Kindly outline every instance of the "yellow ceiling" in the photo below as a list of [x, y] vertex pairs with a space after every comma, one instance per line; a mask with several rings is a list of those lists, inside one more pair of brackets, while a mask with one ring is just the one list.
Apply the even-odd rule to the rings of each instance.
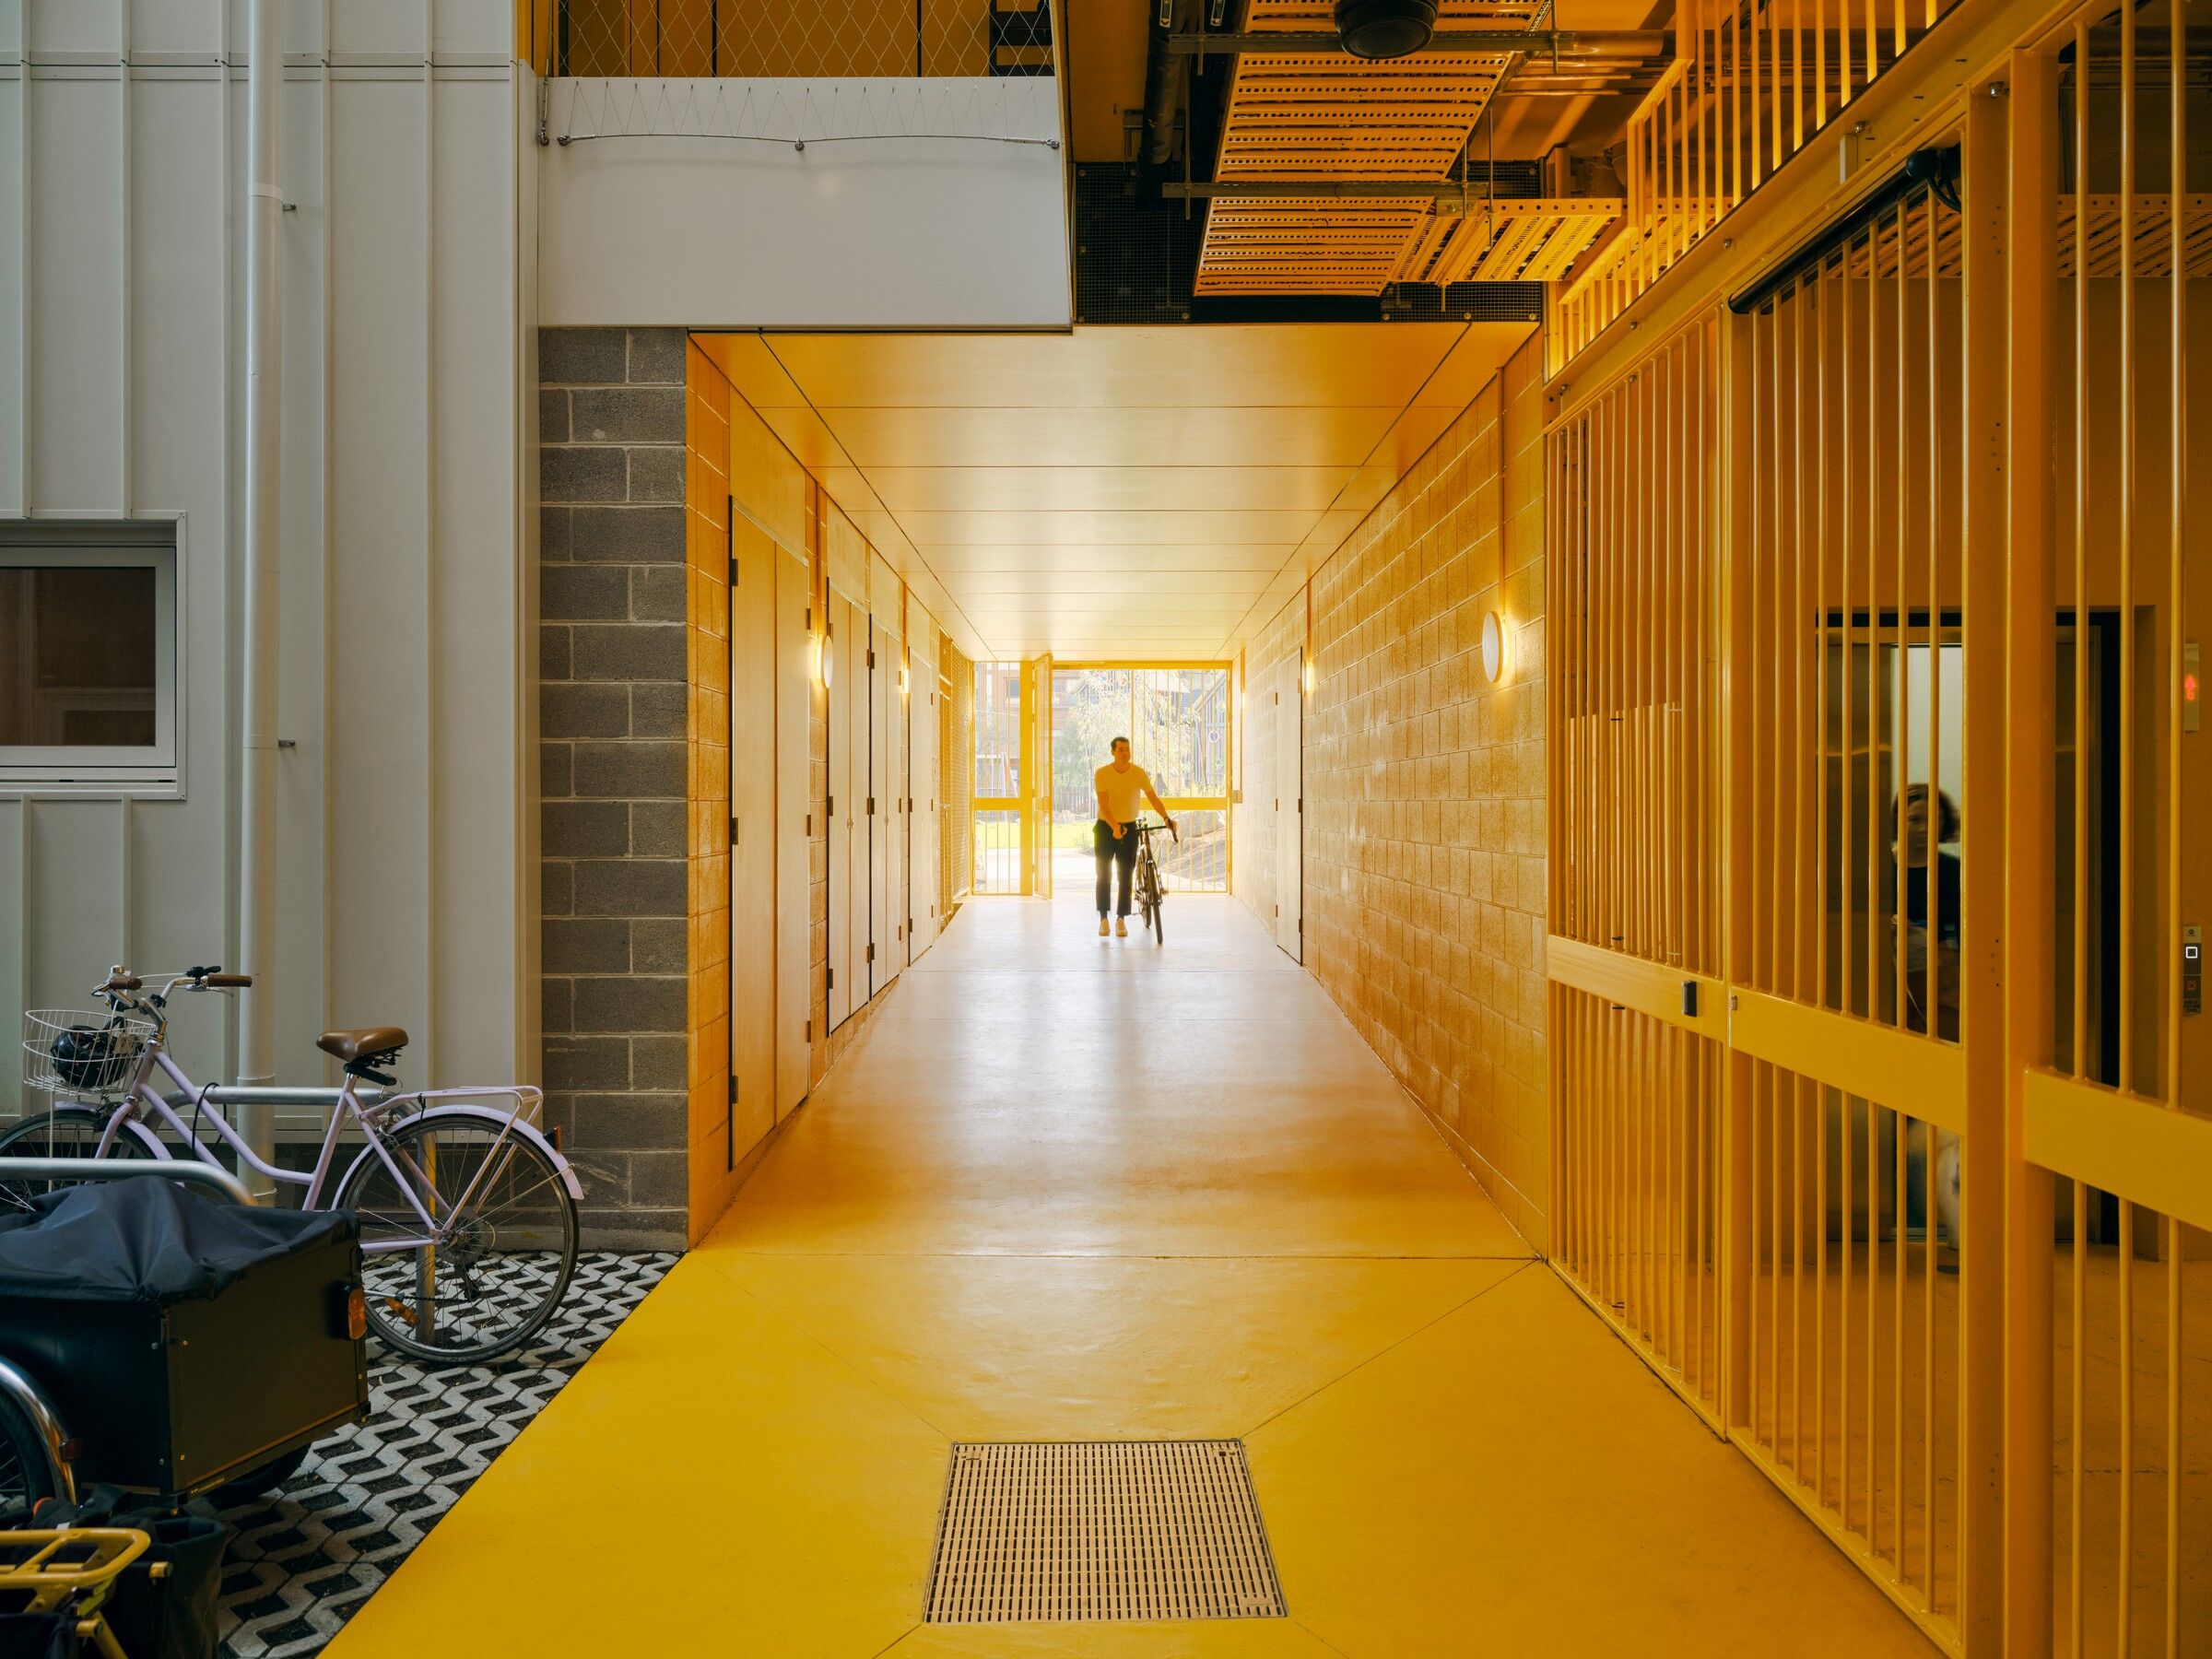
[[1107, 326], [1051, 335], [777, 334], [700, 336], [733, 382], [971, 656], [1004, 659], [1050, 653], [1064, 659], [1224, 657], [1285, 603], [1532, 331], [1528, 324], [1442, 324]]

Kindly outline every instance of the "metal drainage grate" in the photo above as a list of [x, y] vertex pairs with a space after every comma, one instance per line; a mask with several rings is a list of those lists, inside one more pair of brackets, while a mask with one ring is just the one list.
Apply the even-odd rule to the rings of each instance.
[[954, 1444], [924, 1617], [933, 1623], [1131, 1621], [1286, 1617], [1287, 1612], [1240, 1441]]

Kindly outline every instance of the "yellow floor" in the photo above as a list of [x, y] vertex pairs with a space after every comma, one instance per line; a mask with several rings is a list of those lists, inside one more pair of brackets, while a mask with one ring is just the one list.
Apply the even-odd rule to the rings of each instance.
[[[1885, 1654], [1934, 1650], [1744, 1459], [1714, 1439], [1529, 1253], [1320, 991], [1232, 900], [1183, 896], [1169, 908], [1170, 944], [1100, 940], [1083, 900], [971, 902], [790, 1126], [707, 1243], [684, 1260], [342, 1632], [337, 1659], [383, 1655], [1123, 1655]], [[1291, 1613], [1288, 1619], [1143, 1626], [922, 1627], [918, 1617], [951, 1440], [1242, 1437]]]

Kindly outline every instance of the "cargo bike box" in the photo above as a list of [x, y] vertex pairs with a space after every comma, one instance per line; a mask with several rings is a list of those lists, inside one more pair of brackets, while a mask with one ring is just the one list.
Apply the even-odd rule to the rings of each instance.
[[172, 1181], [140, 1179], [66, 1188], [31, 1199], [28, 1211], [0, 1218], [0, 1352], [41, 1387], [77, 1449], [76, 1478], [179, 1500], [242, 1477], [367, 1415], [368, 1395], [358, 1220], [349, 1213], [247, 1208], [211, 1201]]

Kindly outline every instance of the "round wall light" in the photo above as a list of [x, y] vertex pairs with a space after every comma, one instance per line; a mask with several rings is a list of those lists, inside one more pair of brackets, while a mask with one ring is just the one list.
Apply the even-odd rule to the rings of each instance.
[[1309, 696], [1312, 693], [1315, 684], [1315, 667], [1312, 660], [1309, 655], [1305, 661], [1302, 673], [1302, 685], [1304, 692]]
[[910, 684], [909, 665], [902, 662], [900, 667], [899, 679], [900, 693], [903, 697], [909, 695]]
[[1480, 646], [1482, 667], [1486, 681], [1494, 686], [1501, 682], [1510, 666], [1510, 640], [1504, 620], [1498, 611], [1490, 611], [1484, 615], [1481, 625]]
[[1399, 58], [1425, 47], [1431, 40], [1439, 10], [1437, 0], [1335, 0], [1334, 20], [1345, 49], [1355, 56], [1372, 61]]
[[819, 680], [825, 690], [830, 686], [832, 676], [833, 640], [830, 634], [826, 631], [817, 639], [815, 648], [817, 667]]

